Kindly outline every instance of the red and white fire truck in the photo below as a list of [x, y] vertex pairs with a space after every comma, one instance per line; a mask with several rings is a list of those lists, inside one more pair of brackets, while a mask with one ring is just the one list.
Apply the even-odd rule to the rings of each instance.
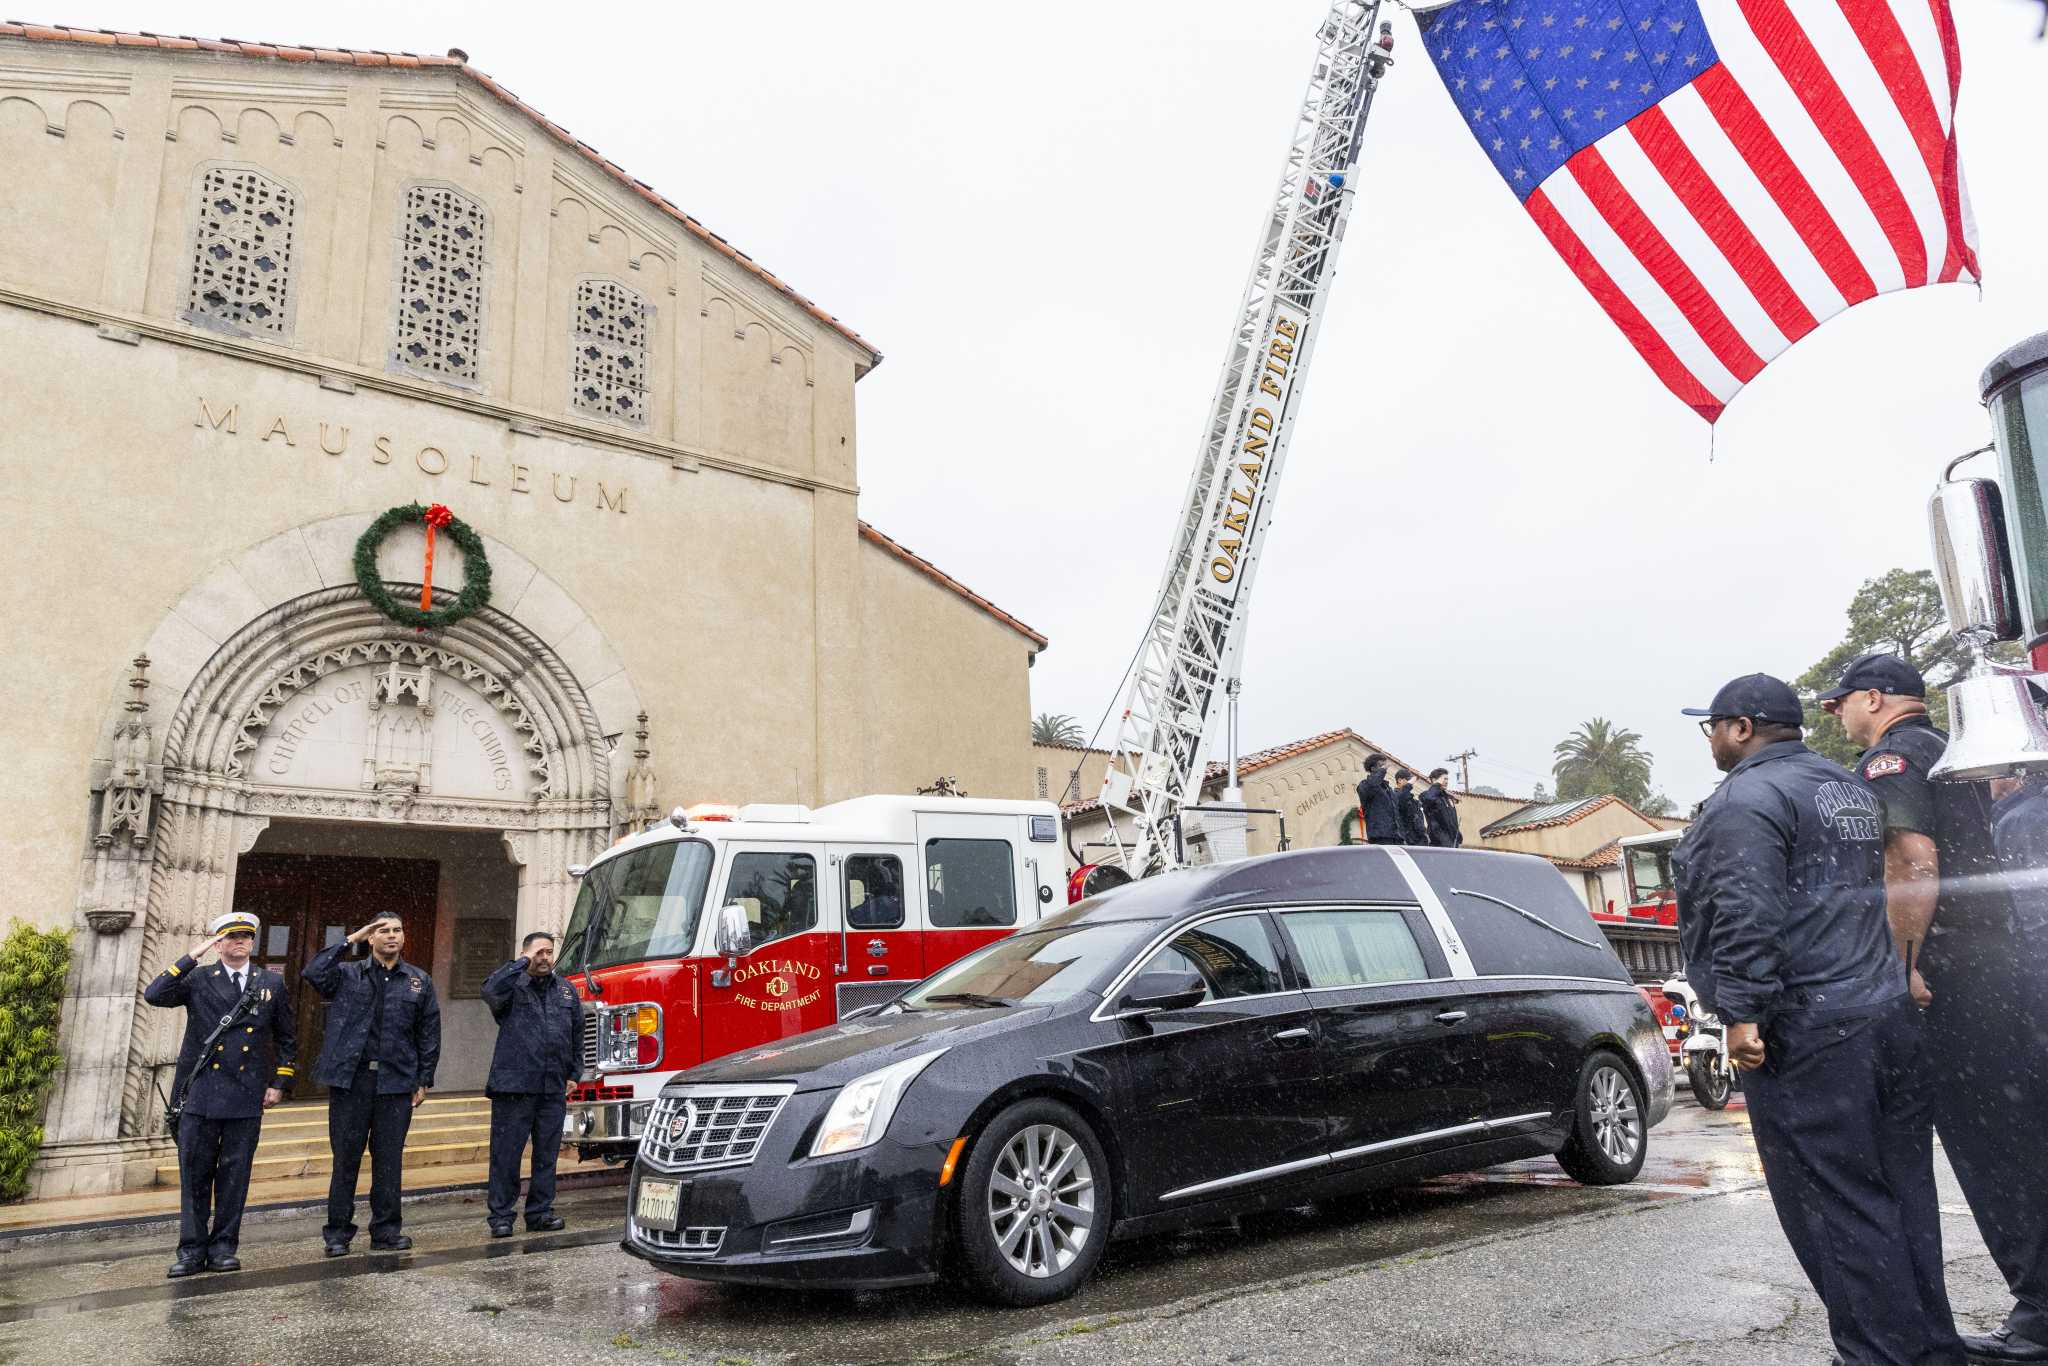
[[572, 1086], [564, 1139], [583, 1155], [630, 1159], [652, 1100], [672, 1074], [723, 1054], [826, 1026], [863, 1005], [884, 1001], [941, 967], [1050, 910], [1065, 870], [1057, 806], [1049, 802], [875, 795], [813, 809], [791, 804], [693, 808], [615, 845], [586, 869], [570, 869], [582, 882], [559, 956], [558, 970], [582, 994], [586, 1016], [582, 1081]]
[[1624, 912], [1613, 907], [1594, 916], [1650, 1001], [1675, 1060], [1681, 1048], [1678, 1026], [1662, 983], [1682, 972], [1677, 933], [1677, 905], [1670, 858], [1685, 831], [1673, 830], [1622, 838], [1619, 842], [1625, 876], [1628, 903]]

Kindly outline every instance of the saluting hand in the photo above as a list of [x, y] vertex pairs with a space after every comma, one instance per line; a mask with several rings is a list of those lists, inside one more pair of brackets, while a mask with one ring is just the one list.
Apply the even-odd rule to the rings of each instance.
[[187, 955], [194, 959], [195, 963], [203, 958], [205, 954], [214, 950], [227, 938], [225, 933], [200, 942]]
[[379, 918], [371, 921], [349, 934], [345, 942], [352, 944], [362, 942], [379, 924], [383, 923], [384, 918]]

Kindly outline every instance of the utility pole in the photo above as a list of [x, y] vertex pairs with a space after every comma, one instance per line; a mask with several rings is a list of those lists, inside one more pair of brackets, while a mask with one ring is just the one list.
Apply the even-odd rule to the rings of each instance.
[[1462, 752], [1448, 756], [1447, 762], [1459, 763], [1461, 771], [1461, 790], [1471, 792], [1469, 767], [1471, 759], [1477, 757], [1478, 753], [1475, 749], [1468, 749]]

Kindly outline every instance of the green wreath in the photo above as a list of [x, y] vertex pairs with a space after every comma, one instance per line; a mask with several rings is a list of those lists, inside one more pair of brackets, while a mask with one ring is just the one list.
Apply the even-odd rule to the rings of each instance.
[[[416, 503], [389, 508], [370, 525], [355, 544], [353, 563], [358, 587], [377, 612], [400, 624], [420, 629], [446, 628], [473, 615], [489, 603], [491, 569], [481, 537], [468, 525], [439, 504], [430, 507]], [[465, 582], [461, 592], [447, 605], [425, 610], [395, 598], [377, 572], [376, 556], [380, 545], [393, 530], [410, 523], [439, 528], [462, 552], [465, 562]]]
[[1362, 835], [1363, 812], [1356, 805], [1345, 809], [1340, 819], [1339, 838], [1340, 845], [1347, 846], [1369, 842]]

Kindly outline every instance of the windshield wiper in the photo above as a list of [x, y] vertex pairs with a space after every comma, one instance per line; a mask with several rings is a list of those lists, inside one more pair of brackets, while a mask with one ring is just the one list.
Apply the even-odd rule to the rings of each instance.
[[[607, 879], [600, 878], [592, 883], [593, 891], [591, 913], [586, 923], [583, 936], [579, 946], [579, 956], [582, 961], [584, 983], [587, 994], [594, 999], [603, 996], [602, 987], [592, 978], [591, 963], [593, 945], [602, 942], [605, 922], [612, 907], [612, 896]], [[597, 877], [595, 871], [585, 877]]]
[[924, 1004], [960, 1004], [978, 1007], [993, 1008], [1011, 1008], [1015, 1003], [1007, 999], [975, 992], [952, 992], [923, 997]]

